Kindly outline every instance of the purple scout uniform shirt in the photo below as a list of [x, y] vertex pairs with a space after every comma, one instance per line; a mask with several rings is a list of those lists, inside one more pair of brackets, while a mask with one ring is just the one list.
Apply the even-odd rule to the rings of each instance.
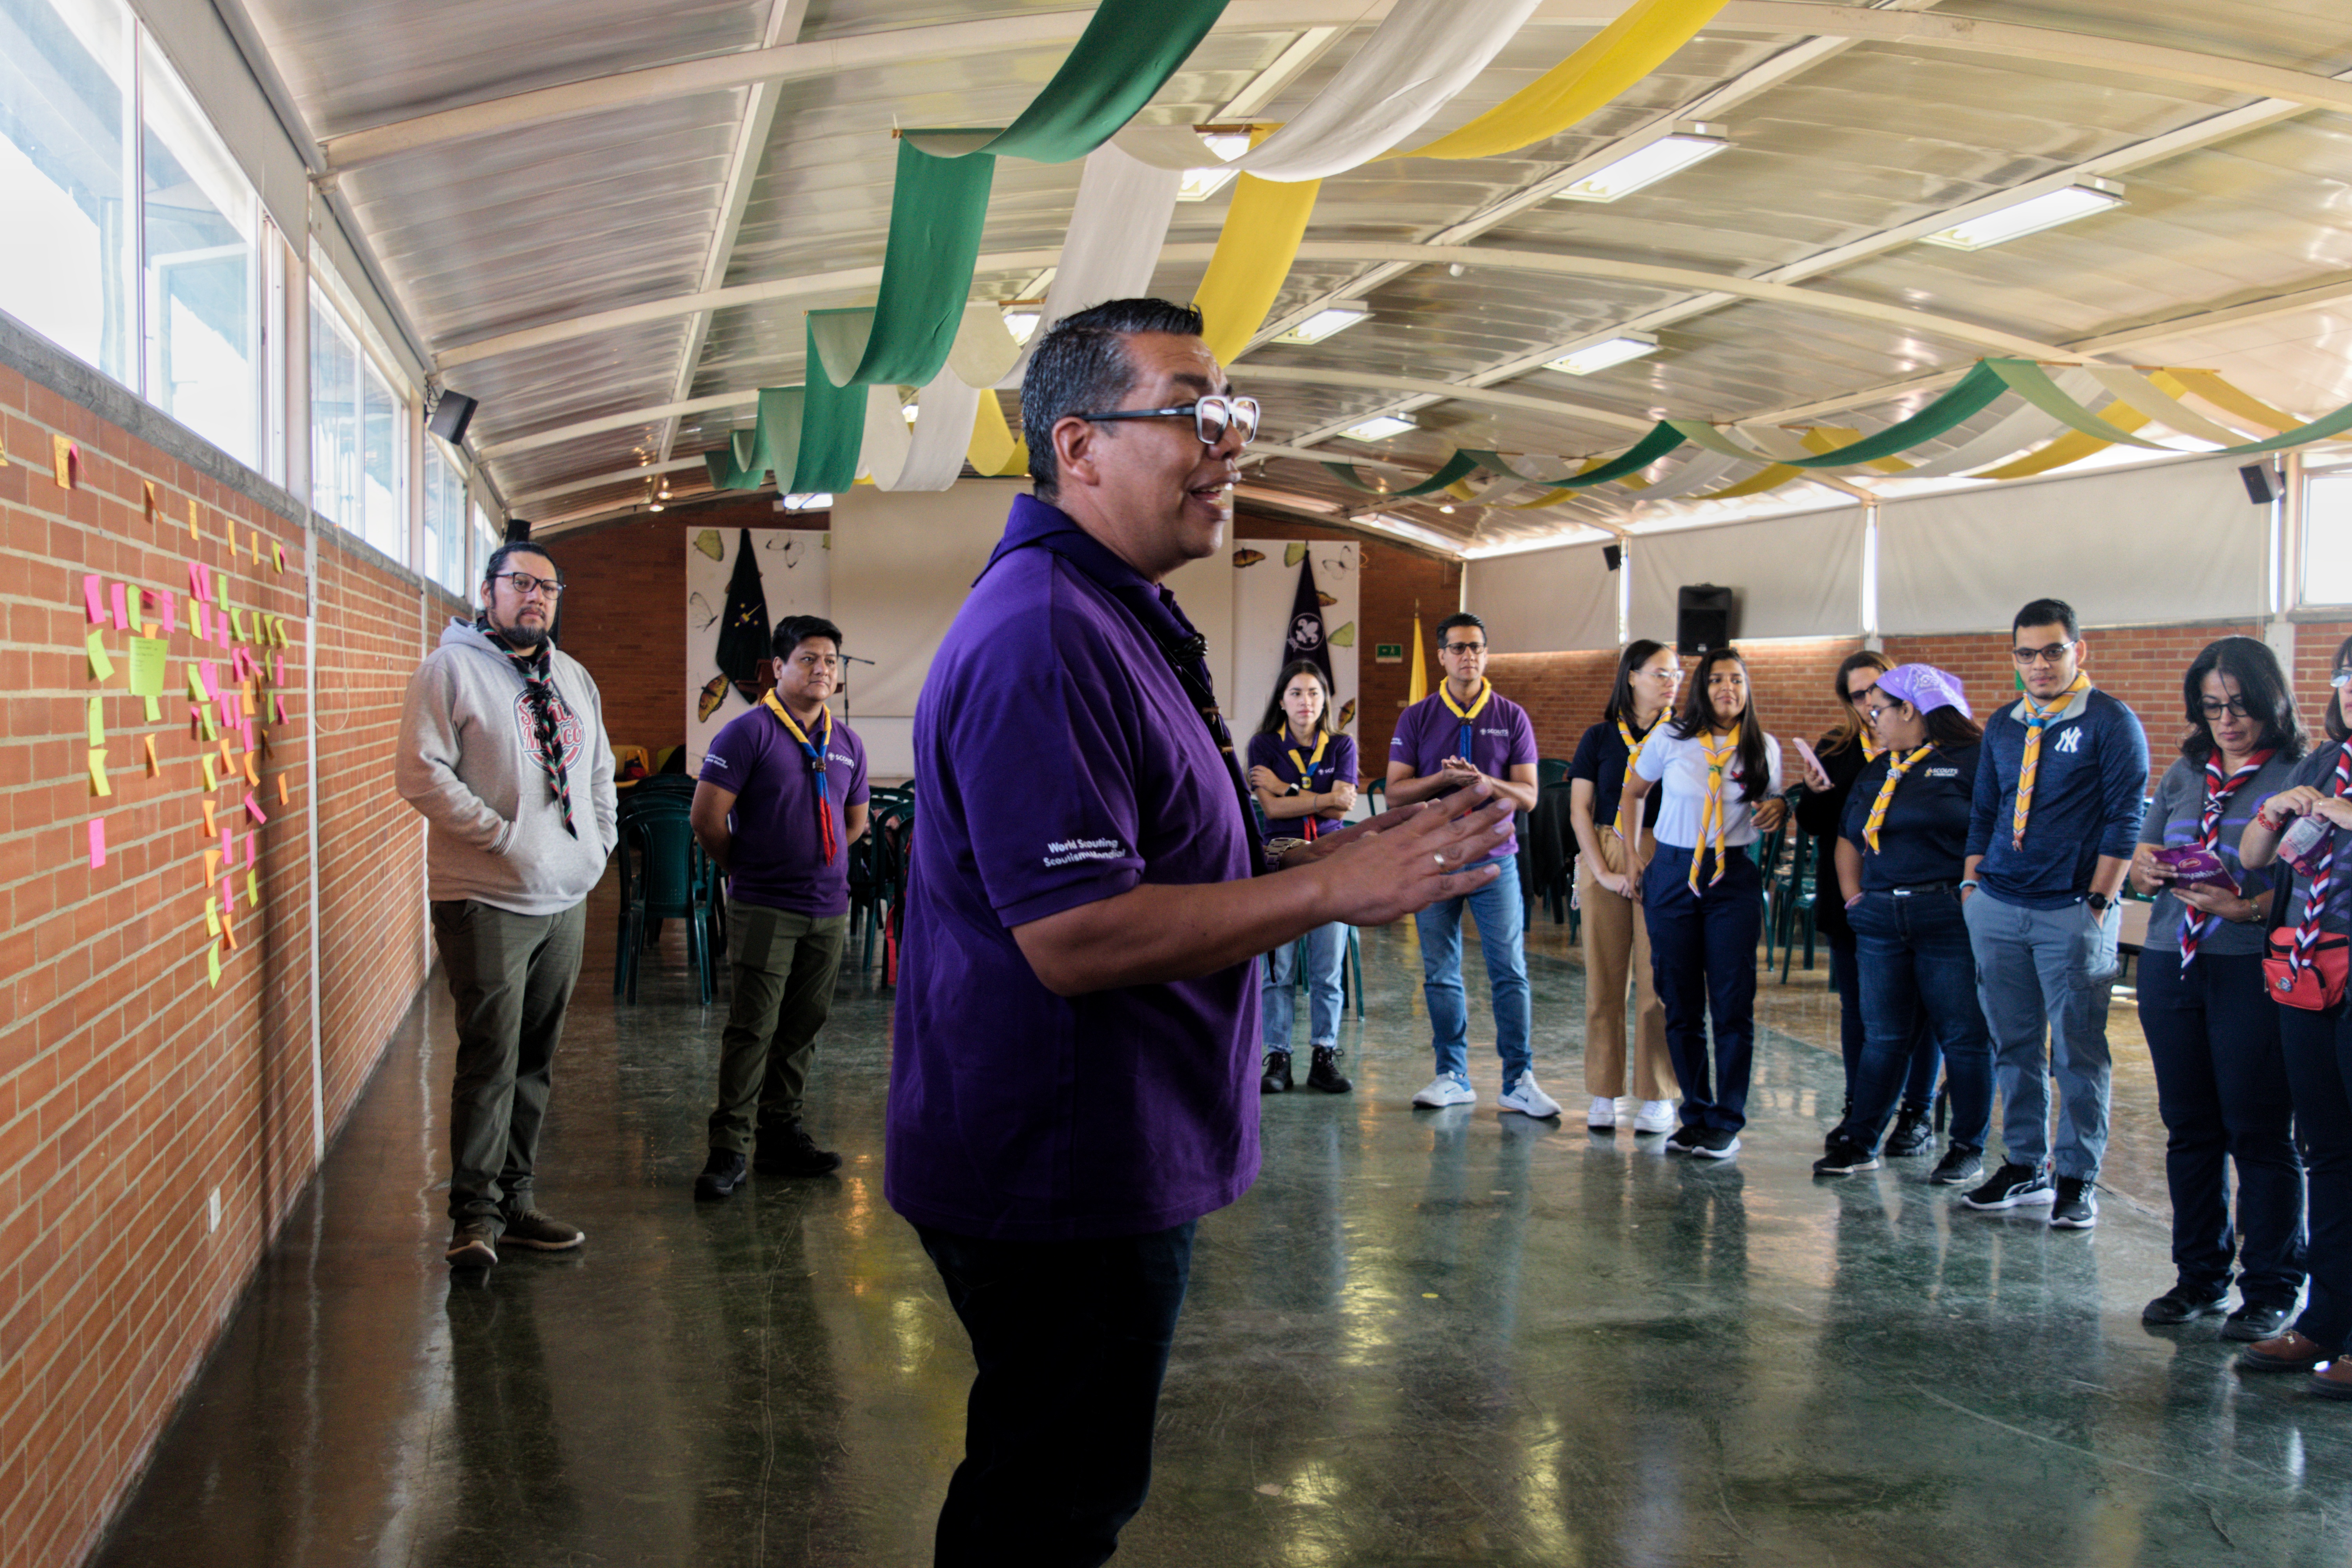
[[725, 724], [709, 749], [698, 778], [737, 795], [730, 817], [729, 897], [736, 900], [824, 919], [847, 913], [848, 837], [845, 808], [869, 798], [866, 758], [859, 738], [835, 718], [827, 747], [828, 809], [834, 819], [836, 850], [830, 864], [824, 861], [814, 800], [814, 773], [807, 752], [764, 705]]
[[[1399, 714], [1391, 746], [1390, 760], [1411, 766], [1418, 776], [1432, 777], [1443, 772], [1445, 758], [1459, 754], [1460, 719], [1447, 707], [1442, 689]], [[1474, 721], [1470, 761], [1483, 774], [1508, 781], [1514, 764], [1534, 765], [1539, 760], [1531, 722], [1520, 706], [1495, 692]], [[1488, 859], [1511, 856], [1517, 853], [1516, 833], [1508, 832]]]
[[[1278, 733], [1260, 733], [1248, 740], [1245, 770], [1262, 765], [1267, 767], [1286, 783], [1303, 785], [1307, 793], [1328, 793], [1335, 782], [1343, 780], [1352, 785], [1358, 783], [1355, 743], [1352, 737], [1333, 733], [1324, 746], [1322, 761], [1311, 764], [1305, 778], [1289, 754], [1296, 749], [1302, 760], [1312, 756], [1312, 745], [1294, 747], [1286, 730]], [[1297, 837], [1301, 818], [1269, 819], [1269, 826], [1276, 833]], [[1335, 810], [1318, 815], [1318, 823], [1336, 827], [1344, 822], [1345, 813]]]
[[1075, 1240], [1150, 1233], [1192, 1220], [1240, 1197], [1259, 1170], [1256, 1001], [1249, 961], [1197, 979], [1057, 997], [1038, 980], [1009, 929], [1151, 883], [1202, 885], [1251, 876], [1250, 840], [1228, 764], [1151, 636], [1111, 589], [1159, 593], [1127, 567], [1108, 585], [1048, 544], [1085, 539], [1063, 512], [1025, 496], [1015, 500], [1006, 534], [948, 632], [918, 700], [914, 739], [918, 793], [887, 1121], [885, 1198], [908, 1219], [958, 1234], [1000, 1239]]

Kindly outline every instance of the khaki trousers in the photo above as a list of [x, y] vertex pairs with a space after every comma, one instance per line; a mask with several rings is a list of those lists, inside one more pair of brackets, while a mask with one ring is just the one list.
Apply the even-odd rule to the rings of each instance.
[[[1664, 1007], [1656, 995], [1646, 922], [1639, 903], [1601, 887], [1588, 863], [1579, 858], [1578, 887], [1587, 984], [1584, 1063], [1586, 1093], [1596, 1098], [1618, 1098], [1626, 1092], [1626, 1000], [1629, 977], [1636, 998], [1636, 1047], [1631, 1092], [1643, 1100], [1675, 1100], [1680, 1093], [1667, 1047]], [[1624, 854], [1614, 834], [1603, 828], [1598, 836], [1608, 871], [1622, 871]], [[1654, 840], [1646, 847], [1654, 854]]]

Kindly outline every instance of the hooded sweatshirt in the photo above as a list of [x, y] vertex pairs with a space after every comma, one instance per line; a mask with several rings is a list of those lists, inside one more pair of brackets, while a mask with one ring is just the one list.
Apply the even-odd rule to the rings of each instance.
[[522, 676], [505, 649], [472, 624], [453, 620], [406, 688], [395, 772], [398, 792], [428, 820], [428, 894], [433, 900], [474, 900], [524, 916], [555, 915], [582, 901], [597, 883], [617, 838], [614, 759], [602, 721], [600, 693], [581, 663], [549, 647], [576, 837], [566, 831], [550, 776], [536, 759], [536, 731]]

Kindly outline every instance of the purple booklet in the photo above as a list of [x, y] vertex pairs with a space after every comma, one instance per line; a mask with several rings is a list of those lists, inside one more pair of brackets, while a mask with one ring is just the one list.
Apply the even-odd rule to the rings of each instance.
[[2242, 895], [2242, 889], [2224, 864], [2215, 853], [2196, 844], [2158, 848], [2152, 853], [2152, 860], [2174, 872], [2174, 888], [2202, 887], [2217, 888], [2231, 895]]

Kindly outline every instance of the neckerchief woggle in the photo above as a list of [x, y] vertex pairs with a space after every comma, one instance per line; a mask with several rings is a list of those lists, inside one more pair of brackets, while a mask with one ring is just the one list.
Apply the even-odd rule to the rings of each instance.
[[[1286, 752], [1297, 771], [1297, 782], [1291, 793], [1308, 793], [1313, 768], [1322, 761], [1329, 738], [1328, 731], [1319, 731], [1312, 756], [1303, 758], [1296, 746], [1289, 747]], [[1300, 819], [1303, 838], [1310, 842], [1316, 838], [1318, 826], [1318, 818], [1311, 814]]]
[[833, 722], [829, 708], [820, 707], [821, 728], [814, 742], [780, 701], [772, 689], [763, 696], [762, 705], [782, 722], [810, 763], [824, 864], [831, 865], [839, 848], [829, 798], [829, 778], [827, 756]]
[[1441, 683], [1439, 693], [1447, 709], [1452, 711], [1459, 721], [1456, 753], [1463, 761], [1475, 763], [1473, 753], [1473, 722], [1493, 697], [1492, 680], [1482, 678], [1479, 694], [1466, 710], [1452, 699], [1448, 683]]
[[1218, 708], [1206, 658], [1207, 640], [1184, 616], [1171, 592], [1149, 581], [1058, 509], [1028, 496], [1016, 497], [1008, 527], [974, 584], [1013, 551], [1035, 546], [1060, 556], [1114, 598], [1131, 616], [1168, 661], [1186, 696], [1194, 703], [1225, 763], [1235, 795], [1253, 873], [1266, 868], [1263, 838], [1258, 830], [1254, 798], [1234, 751], [1231, 732]]

